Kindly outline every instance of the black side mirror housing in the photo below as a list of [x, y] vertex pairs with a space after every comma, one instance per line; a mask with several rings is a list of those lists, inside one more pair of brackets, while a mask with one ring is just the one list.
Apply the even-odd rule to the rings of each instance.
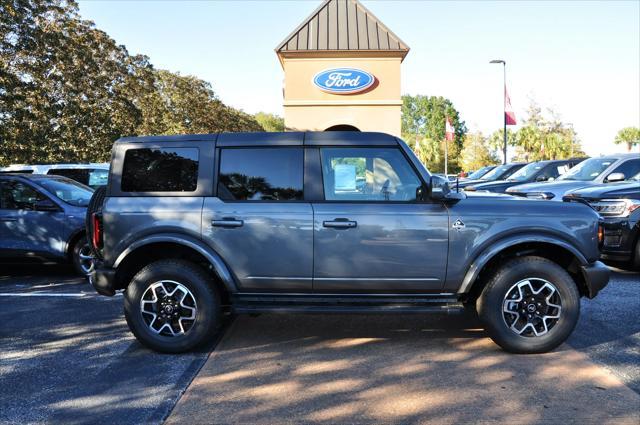
[[433, 175], [430, 180], [429, 187], [429, 195], [431, 199], [436, 200], [444, 200], [451, 191], [448, 180], [437, 175]]
[[38, 201], [37, 201], [34, 206], [35, 211], [50, 212], [55, 212], [60, 211], [60, 207], [54, 203], [54, 202], [49, 199], [43, 199]]

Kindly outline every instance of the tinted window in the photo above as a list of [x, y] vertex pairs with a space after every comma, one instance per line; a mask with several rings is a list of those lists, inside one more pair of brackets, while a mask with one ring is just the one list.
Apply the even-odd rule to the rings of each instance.
[[66, 177], [76, 181], [94, 188], [106, 185], [108, 178], [108, 170], [102, 169], [84, 169], [80, 168], [76, 169], [65, 169], [58, 168], [54, 169], [50, 169], [47, 173], [49, 175], [57, 175]]
[[303, 150], [299, 148], [227, 148], [220, 151], [220, 168], [218, 180], [218, 197], [224, 200], [247, 200], [280, 201], [303, 200]]
[[121, 186], [123, 192], [191, 192], [196, 190], [198, 173], [198, 148], [170, 148], [152, 149], [146, 148], [144, 149], [131, 149], [126, 152], [123, 169]]
[[325, 199], [330, 200], [357, 201], [416, 201], [417, 188], [421, 187], [421, 182], [401, 152], [394, 148], [323, 148], [321, 153]]
[[640, 172], [640, 159], [633, 159], [625, 162], [619, 166], [614, 169], [613, 173], [622, 173], [625, 175], [625, 179], [630, 179], [634, 176]]
[[0, 182], [0, 209], [21, 210], [35, 210], [35, 206], [36, 202], [47, 199], [46, 197], [26, 184], [19, 182]]

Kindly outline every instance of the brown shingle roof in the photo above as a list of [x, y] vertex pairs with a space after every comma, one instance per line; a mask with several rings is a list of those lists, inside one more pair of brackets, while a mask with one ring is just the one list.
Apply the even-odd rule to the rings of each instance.
[[321, 51], [392, 51], [401, 52], [403, 59], [410, 49], [404, 42], [385, 26], [367, 9], [357, 0], [326, 0], [275, 49], [277, 53]]

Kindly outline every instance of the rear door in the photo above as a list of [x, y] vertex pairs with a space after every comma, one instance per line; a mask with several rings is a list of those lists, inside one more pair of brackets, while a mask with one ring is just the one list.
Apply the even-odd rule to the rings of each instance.
[[302, 145], [288, 145], [236, 146], [224, 143], [224, 134], [218, 139], [216, 183], [217, 196], [205, 198], [202, 220], [203, 237], [228, 264], [243, 292], [309, 292], [312, 288], [313, 254], [313, 211], [310, 203], [304, 200], [304, 154]]
[[449, 219], [447, 209], [440, 203], [423, 202], [418, 195], [425, 186], [401, 150], [396, 147], [320, 147], [320, 155], [324, 193], [324, 202], [314, 202], [314, 293], [419, 293], [440, 292], [445, 278], [447, 261]]

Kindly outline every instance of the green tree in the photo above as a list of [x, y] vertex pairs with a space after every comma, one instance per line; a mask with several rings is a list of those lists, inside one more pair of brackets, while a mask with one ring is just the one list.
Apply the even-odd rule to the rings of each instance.
[[553, 159], [563, 159], [585, 155], [582, 150], [580, 142], [572, 125], [564, 123], [556, 112], [548, 108], [546, 116], [542, 113], [542, 108], [532, 99], [523, 126], [515, 134], [513, 139], [509, 138], [509, 143], [516, 147], [516, 160], [525, 161], [535, 161]]
[[497, 155], [490, 148], [487, 138], [485, 138], [481, 132], [474, 132], [466, 135], [464, 146], [461, 152], [460, 164], [463, 170], [476, 170], [484, 166], [489, 165], [498, 164], [500, 161]]
[[108, 161], [113, 141], [125, 135], [192, 133], [227, 131], [260, 131], [263, 127], [250, 115], [224, 105], [216, 96], [210, 84], [197, 78], [154, 69], [145, 56], [130, 56], [124, 46], [119, 46], [105, 33], [95, 28], [92, 22], [80, 19], [76, 2], [72, 0], [2, 0], [0, 4], [0, 165], [15, 162]]
[[629, 152], [636, 146], [640, 145], [640, 128], [636, 127], [627, 127], [620, 130], [617, 134], [614, 140], [614, 144], [626, 144]]
[[263, 112], [259, 112], [254, 115], [255, 120], [260, 124], [265, 131], [270, 132], [280, 132], [285, 131], [285, 126], [283, 118], [277, 115], [269, 113]]
[[5, 0], [0, 5], [0, 138], [2, 145], [0, 161], [4, 163], [16, 161], [25, 162], [107, 159], [111, 142], [121, 135], [132, 134], [140, 116], [126, 92], [123, 83], [129, 76], [128, 54], [125, 48], [117, 45], [105, 33], [94, 28], [91, 22], [79, 19], [76, 2], [59, 0]]
[[450, 100], [442, 97], [417, 95], [416, 96], [404, 95], [402, 107], [401, 128], [403, 138], [412, 148], [420, 160], [430, 169], [436, 171], [444, 171], [444, 155], [445, 121], [448, 115], [455, 129], [455, 141], [448, 144], [449, 158], [449, 170], [453, 172], [459, 171], [458, 157], [463, 145], [467, 129], [464, 122]]

